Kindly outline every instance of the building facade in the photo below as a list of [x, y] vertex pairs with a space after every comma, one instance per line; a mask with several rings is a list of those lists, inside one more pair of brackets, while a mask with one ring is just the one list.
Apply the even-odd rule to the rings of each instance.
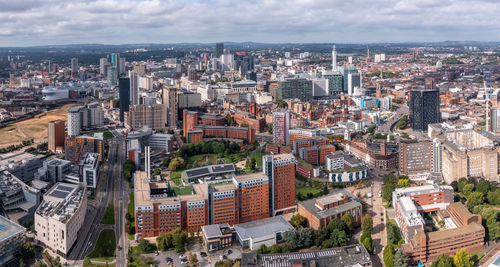
[[277, 155], [267, 155], [263, 156], [263, 168], [265, 173], [269, 179], [269, 211], [271, 216], [292, 212], [296, 209], [295, 204], [295, 159], [292, 154], [279, 154]]
[[56, 152], [57, 147], [63, 147], [64, 145], [65, 133], [65, 121], [61, 120], [57, 120], [49, 122], [48, 127], [48, 149], [52, 152]]
[[412, 126], [412, 130], [416, 131], [423, 132], [427, 131], [429, 124], [435, 123], [439, 123], [441, 119], [440, 106], [439, 90], [434, 89], [432, 90], [425, 90], [420, 89], [416, 90], [411, 90], [410, 101], [409, 105], [410, 113], [410, 121]]
[[284, 111], [277, 111], [273, 112], [273, 142], [279, 144], [283, 145], [287, 145], [289, 144], [289, 140], [290, 118], [290, 112], [291, 111], [288, 110]]

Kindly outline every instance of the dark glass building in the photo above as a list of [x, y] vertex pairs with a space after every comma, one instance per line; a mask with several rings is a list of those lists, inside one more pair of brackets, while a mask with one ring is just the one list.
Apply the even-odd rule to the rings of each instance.
[[284, 81], [280, 81], [278, 84], [277, 95], [277, 99], [290, 99], [297, 98], [303, 101], [309, 101], [313, 99], [313, 95], [312, 80], [304, 79], [289, 79]]
[[119, 100], [120, 118], [120, 122], [124, 122], [124, 112], [128, 112], [129, 111], [130, 99], [130, 78], [128, 77], [120, 77], [119, 80]]
[[219, 58], [224, 52], [224, 44], [222, 43], [216, 43], [215, 46], [214, 56], [215, 58]]
[[417, 90], [411, 90], [410, 101], [409, 105], [410, 111], [410, 119], [413, 131], [426, 132], [429, 124], [435, 123], [439, 123], [441, 119], [440, 108], [439, 90], [415, 89]]

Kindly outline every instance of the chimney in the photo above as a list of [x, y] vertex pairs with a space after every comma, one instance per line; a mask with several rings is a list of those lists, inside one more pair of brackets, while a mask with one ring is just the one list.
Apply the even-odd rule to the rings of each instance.
[[387, 156], [386, 148], [386, 144], [384, 143], [380, 143], [380, 154], [385, 156], [386, 154]]

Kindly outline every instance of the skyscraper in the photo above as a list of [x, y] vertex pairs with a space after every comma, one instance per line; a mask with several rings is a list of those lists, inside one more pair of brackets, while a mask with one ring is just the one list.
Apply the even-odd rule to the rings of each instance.
[[295, 160], [293, 154], [280, 154], [276, 155], [267, 155], [263, 156], [263, 166], [265, 174], [269, 177], [269, 212], [270, 216], [273, 216], [291, 212], [295, 210]]
[[108, 58], [100, 58], [100, 74], [105, 75], [106, 73], [106, 67], [109, 63], [107, 59]]
[[284, 111], [277, 111], [273, 112], [273, 142], [276, 143], [283, 145], [288, 145], [289, 143], [289, 139], [290, 117], [290, 112], [291, 111], [288, 110]]
[[218, 58], [223, 54], [224, 50], [224, 44], [222, 43], [216, 43], [215, 46], [214, 57], [217, 58]]
[[72, 73], [77, 73], [78, 71], [78, 58], [71, 58], [71, 69]]
[[297, 79], [288, 79], [283, 81], [279, 81], [278, 86], [276, 99], [288, 99], [297, 98], [303, 101], [308, 101], [312, 100], [313, 96], [313, 81], [306, 79], [301, 78]]
[[361, 85], [361, 78], [356, 67], [352, 66], [345, 66], [340, 68], [340, 74], [342, 75], [343, 79], [343, 92], [346, 93], [352, 94], [354, 91], [354, 87], [360, 87]]
[[68, 136], [68, 137], [72, 137], [80, 135], [81, 123], [80, 107], [73, 107], [68, 110], [67, 120]]
[[175, 87], [165, 87], [164, 89], [163, 87], [162, 95], [163, 103], [166, 107], [168, 126], [172, 128], [177, 128], [178, 111], [177, 96]]
[[120, 77], [119, 80], [119, 101], [120, 117], [120, 121], [124, 123], [124, 112], [128, 112], [129, 111], [130, 101], [130, 78], [128, 77]]
[[57, 120], [53, 121], [50, 121], [48, 125], [48, 149], [53, 152], [55, 152], [57, 147], [60, 146], [64, 146], [65, 134], [65, 122], [62, 120]]
[[113, 87], [117, 85], [117, 68], [115, 67], [108, 67], [107, 70], [107, 82], [109, 86], [113, 86]]
[[118, 53], [112, 53], [110, 57], [110, 62], [112, 66], [118, 68], [119, 66], [120, 54]]
[[337, 46], [333, 45], [332, 54], [332, 70], [335, 71], [337, 70], [337, 56], [336, 47]]
[[411, 91], [409, 107], [410, 109], [410, 119], [413, 130], [423, 132], [427, 131], [429, 124], [435, 123], [439, 123], [441, 119], [440, 108], [439, 90], [434, 90], [416, 89]]
[[498, 128], [499, 130], [500, 123], [499, 119], [500, 119], [499, 109], [492, 109], [491, 112], [491, 131], [495, 132]]
[[137, 74], [136, 75], [134, 71], [129, 71], [130, 85], [130, 103], [131, 105], [135, 105], [140, 104], [139, 97], [138, 77]]

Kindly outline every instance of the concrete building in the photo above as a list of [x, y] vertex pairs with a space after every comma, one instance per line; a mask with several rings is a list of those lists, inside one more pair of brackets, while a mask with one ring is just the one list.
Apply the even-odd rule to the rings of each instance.
[[50, 121], [48, 125], [48, 149], [52, 152], [56, 152], [57, 148], [60, 147], [58, 148], [64, 147], [65, 131], [65, 121], [61, 120], [56, 120], [54, 121]]
[[141, 128], [143, 129], [136, 130], [127, 134], [126, 144], [127, 154], [127, 158], [135, 162], [137, 167], [139, 167], [141, 162], [144, 162], [144, 147], [148, 146], [154, 151], [158, 151], [162, 155], [169, 154], [173, 152], [173, 144], [174, 136], [169, 134], [157, 133], [153, 132], [151, 128]]
[[25, 152], [9, 152], [11, 153], [0, 154], [0, 171], [8, 171], [15, 176], [25, 183], [30, 182], [33, 178], [36, 171], [42, 166], [45, 156], [41, 155], [36, 155]]
[[78, 184], [56, 183], [44, 196], [42, 202], [36, 211], [34, 225], [35, 223], [36, 239], [63, 258], [67, 258], [70, 251], [78, 236], [80, 229], [84, 223], [87, 207], [86, 186], [82, 183]]
[[326, 159], [327, 155], [328, 155], [335, 151], [335, 147], [331, 145], [327, 144], [329, 145], [317, 145], [309, 147], [304, 147], [299, 149], [299, 154], [298, 152], [299, 157], [309, 164], [318, 165], [322, 165], [326, 164]]
[[399, 145], [398, 151], [399, 157], [398, 168], [400, 175], [405, 175], [410, 177], [411, 179], [415, 178], [424, 177], [430, 173], [433, 169], [433, 142], [426, 140], [419, 141], [409, 140], [400, 140]]
[[78, 58], [71, 58], [71, 72], [74, 73], [78, 73], [79, 68], [78, 63]]
[[[51, 158], [44, 161], [42, 167], [38, 169], [37, 173], [34, 174], [35, 179], [48, 182], [51, 184], [56, 184], [54, 183], [65, 181], [66, 179], [66, 175], [72, 175], [72, 173], [76, 171], [73, 166], [71, 161], [61, 159], [57, 158]], [[78, 173], [75, 174], [78, 175]]]
[[269, 178], [263, 173], [251, 173], [253, 174], [241, 175], [233, 177], [233, 183], [237, 190], [237, 202], [239, 203], [237, 212], [239, 219], [239, 223], [243, 223], [266, 218], [269, 216]]
[[82, 181], [87, 185], [85, 186], [95, 189], [97, 185], [98, 181], [99, 173], [99, 166], [100, 158], [99, 160], [100, 155], [97, 153], [86, 153], [82, 161], [80, 161], [79, 168], [79, 172], [81, 180]]
[[289, 129], [288, 132], [288, 143], [284, 145], [290, 145], [293, 149], [294, 145], [293, 143], [295, 139], [311, 139], [311, 138], [320, 136], [320, 131], [317, 129], [306, 129], [296, 128], [294, 129]]
[[236, 234], [236, 238], [243, 249], [257, 250], [262, 245], [269, 247], [275, 244], [284, 242], [286, 239], [285, 233], [289, 230], [293, 229], [293, 226], [281, 216], [277, 216], [235, 225], [233, 227]]
[[68, 136], [72, 137], [80, 135], [81, 130], [88, 130], [102, 127], [104, 123], [104, 113], [102, 109], [98, 103], [93, 103], [83, 106], [73, 107], [69, 109], [68, 114]]
[[110, 67], [106, 67], [107, 73], [107, 82], [108, 86], [114, 87], [117, 86], [118, 82], [118, 69], [115, 67], [108, 66]]
[[290, 113], [289, 109], [284, 111], [277, 111], [273, 112], [273, 142], [278, 144], [285, 145], [289, 144], [289, 140], [290, 118]]
[[71, 137], [80, 135], [81, 125], [81, 120], [80, 107], [73, 107], [68, 110], [67, 119], [68, 125], [68, 136]]
[[303, 101], [309, 101], [313, 99], [313, 81], [306, 79], [287, 79], [289, 80], [279, 81], [276, 96], [277, 99], [292, 99], [297, 98]]
[[215, 224], [202, 226], [203, 248], [207, 253], [216, 251], [227, 248], [232, 246], [233, 235], [233, 231], [228, 223], [224, 223], [222, 224]]
[[33, 220], [33, 217], [35, 210], [40, 202], [41, 196], [41, 191], [29, 186], [8, 171], [0, 171], [0, 206], [5, 215], [11, 220], [21, 223], [27, 220]]
[[129, 107], [131, 103], [130, 100], [130, 78], [128, 77], [120, 77], [119, 82], [119, 96], [120, 102], [119, 100], [120, 118], [120, 122], [124, 122], [124, 119], [125, 113], [129, 111]]
[[263, 168], [265, 173], [269, 179], [269, 210], [270, 216], [273, 216], [291, 212], [296, 209], [295, 202], [295, 159], [292, 154], [280, 154], [276, 155], [267, 155], [263, 156]]
[[[18, 224], [0, 215], [0, 225], [2, 226], [0, 229], [0, 265], [4, 266], [6, 264], [15, 257], [27, 240], [26, 235], [26, 229]], [[9, 264], [5, 266], [10, 266]]]
[[190, 183], [196, 183], [200, 182], [200, 183], [204, 182], [208, 180], [223, 180], [230, 179], [231, 176], [233, 176], [236, 170], [233, 164], [231, 163], [229, 164], [222, 164], [212, 165], [189, 169], [182, 172], [181, 177], [185, 182]]
[[366, 140], [355, 140], [349, 141], [343, 140], [343, 145], [345, 141], [345, 151], [349, 152], [364, 162], [367, 166], [371, 168], [390, 169], [394, 169], [398, 168], [398, 145], [394, 143], [379, 142]]
[[275, 254], [256, 254], [255, 252], [243, 253], [241, 266], [248, 267], [253, 267], [262, 266], [269, 267], [273, 266], [286, 267], [298, 267], [302, 266], [315, 267], [331, 267], [335, 266], [356, 267], [373, 267], [370, 255], [366, 249], [362, 244], [355, 244], [341, 247], [319, 250], [315, 250], [304, 252], [285, 253]]
[[163, 104], [165, 105], [166, 109], [166, 114], [167, 118], [168, 126], [172, 128], [176, 128], [177, 126], [178, 112], [178, 104], [177, 95], [175, 87], [166, 87], [162, 89], [162, 94]]
[[102, 162], [104, 155], [104, 139], [102, 133], [94, 133], [93, 136], [84, 135], [76, 137], [66, 138], [65, 143], [65, 159], [70, 161], [74, 163], [78, 163], [84, 158], [87, 153], [99, 153], [99, 161]]
[[135, 105], [140, 104], [140, 96], [139, 98], [140, 92], [138, 82], [138, 75], [133, 71], [129, 71], [128, 76], [130, 80], [130, 105]]
[[124, 123], [127, 128], [135, 129], [139, 129], [145, 127], [156, 129], [165, 129], [167, 120], [167, 114], [165, 105], [161, 104], [150, 105], [130, 105], [129, 111], [124, 114]]
[[298, 203], [298, 213], [307, 219], [308, 226], [315, 229], [326, 227], [330, 221], [336, 218], [341, 219], [344, 215], [349, 214], [354, 218], [354, 223], [358, 226], [361, 222], [363, 215], [361, 202], [354, 196], [349, 194], [344, 190], [318, 198], [304, 201]]

